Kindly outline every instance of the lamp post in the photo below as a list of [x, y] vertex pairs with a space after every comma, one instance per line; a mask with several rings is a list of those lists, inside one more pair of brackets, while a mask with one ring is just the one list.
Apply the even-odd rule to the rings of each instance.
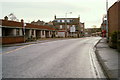
[[106, 36], [108, 41], [108, 11], [107, 13], [108, 9], [108, 0], [106, 0]]
[[25, 37], [26, 38], [25, 36], [26, 32], [25, 34], [25, 29], [26, 23], [23, 24], [23, 25], [24, 37], [24, 42], [26, 41]]
[[65, 36], [67, 36], [67, 14], [72, 14], [72, 12], [66, 12], [65, 15], [65, 27], [66, 33], [65, 31]]

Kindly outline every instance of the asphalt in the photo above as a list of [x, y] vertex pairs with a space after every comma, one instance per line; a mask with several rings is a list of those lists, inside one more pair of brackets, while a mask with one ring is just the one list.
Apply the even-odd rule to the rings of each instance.
[[106, 40], [106, 38], [102, 38], [98, 43], [96, 46], [96, 53], [99, 63], [100, 63], [105, 74], [110, 80], [119, 80], [120, 78], [119, 73], [120, 67], [119, 67], [120, 53], [115, 49], [110, 48]]
[[100, 37], [92, 37], [88, 38], [81, 38], [75, 39], [61, 40], [48, 42], [35, 44], [28, 46], [27, 45], [8, 52], [2, 54], [2, 61], [4, 64], [2, 65], [2, 69], [3, 73], [2, 74], [3, 78], [100, 78], [104, 78], [104, 75], [100, 74], [103, 71], [99, 70], [99, 68], [95, 62], [97, 61], [94, 57], [94, 45], [99, 41]]
[[6, 47], [17, 46], [21, 46], [33, 44], [41, 43], [53, 41], [60, 40], [71, 39], [75, 39], [73, 38], [45, 38], [36, 40], [32, 41], [28, 41], [23, 43], [18, 43], [10, 44], [6, 44], [2, 45], [2, 47]]

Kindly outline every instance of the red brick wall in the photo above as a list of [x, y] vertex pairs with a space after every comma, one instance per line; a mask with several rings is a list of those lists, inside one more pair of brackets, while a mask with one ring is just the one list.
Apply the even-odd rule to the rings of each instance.
[[[118, 22], [119, 24], [118, 19], [118, 3], [113, 4], [109, 9], [108, 12], [108, 21], [109, 33], [108, 31], [110, 37], [111, 33], [113, 33], [113, 32], [118, 30]], [[120, 11], [120, 10], [119, 9], [119, 11]]]
[[120, 32], [120, 2], [119, 0], [118, 7], [118, 28]]
[[2, 41], [0, 37], [0, 40], [3, 42], [0, 42], [0, 43], [4, 44], [8, 44], [17, 43], [24, 42], [24, 37], [22, 36], [18, 36], [20, 37], [2, 37]]

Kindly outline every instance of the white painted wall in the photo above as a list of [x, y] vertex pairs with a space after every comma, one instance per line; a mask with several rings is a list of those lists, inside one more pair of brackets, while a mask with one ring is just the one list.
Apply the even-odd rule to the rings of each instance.
[[14, 36], [16, 36], [16, 29], [13, 29], [11, 33], [13, 33]]
[[22, 29], [19, 30], [20, 34], [19, 32], [20, 36], [23, 36]]
[[58, 37], [65, 37], [65, 32], [58, 32]]
[[45, 38], [45, 30], [44, 32], [44, 36], [42, 33], [43, 30], [41, 30], [41, 38]]
[[32, 30], [30, 28], [29, 33], [29, 38], [31, 38], [32, 34]]
[[58, 37], [58, 32], [56, 30], [55, 35], [55, 37]]
[[36, 37], [36, 30], [34, 30], [34, 34], [33, 37]]
[[[50, 31], [49, 32], [49, 37], [51, 38], [52, 37], [52, 33], [54, 32]], [[50, 33], [51, 33], [51, 34], [50, 35]]]

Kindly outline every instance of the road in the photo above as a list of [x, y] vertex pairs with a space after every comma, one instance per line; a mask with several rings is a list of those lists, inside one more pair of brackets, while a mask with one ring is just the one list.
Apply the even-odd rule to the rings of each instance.
[[102, 71], [97, 62], [94, 51], [94, 46], [100, 39], [100, 37], [89, 37], [85, 38], [78, 38], [63, 40], [52, 41], [43, 43], [40, 43], [22, 46], [12, 50], [8, 51], [5, 52], [5, 48], [2, 55], [2, 60], [3, 64], [2, 66], [3, 74], [3, 78], [102, 78], [106, 77], [104, 76]]

